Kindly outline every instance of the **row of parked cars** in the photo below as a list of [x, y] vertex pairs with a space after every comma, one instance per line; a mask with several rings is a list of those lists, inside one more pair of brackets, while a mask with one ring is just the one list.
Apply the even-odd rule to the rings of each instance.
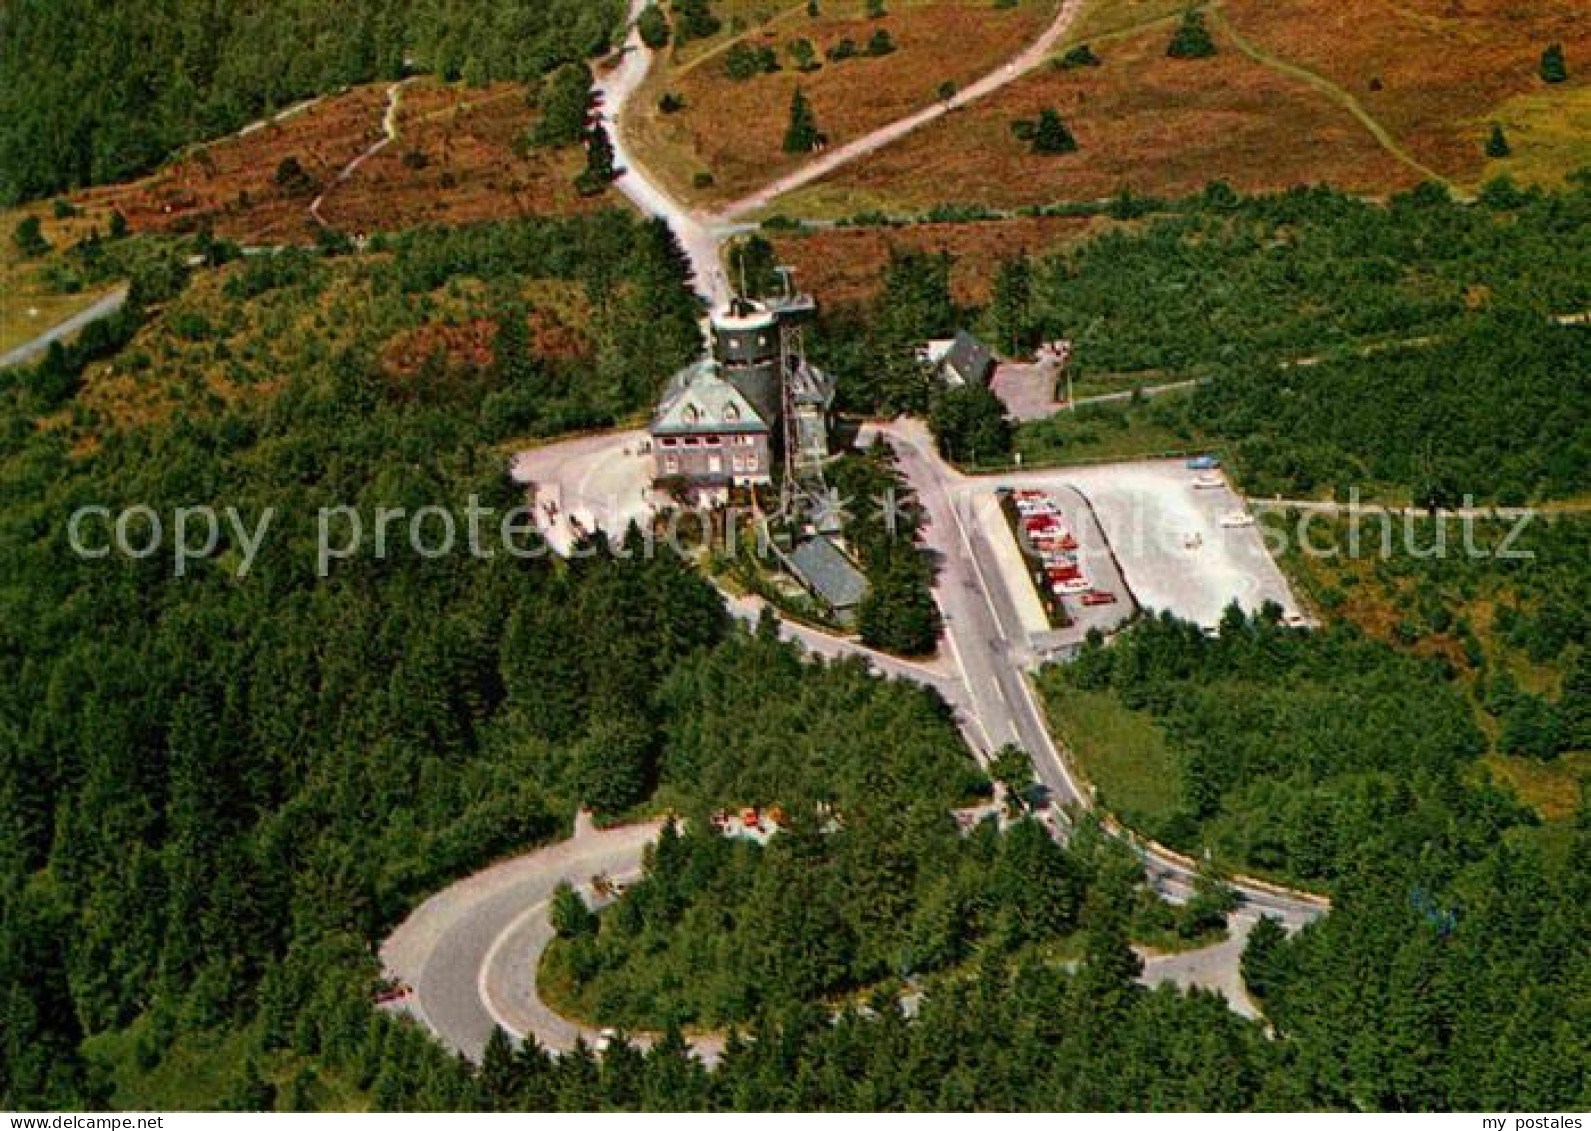
[[1056, 596], [1078, 596], [1084, 605], [1092, 606], [1116, 603], [1117, 597], [1112, 591], [1095, 588], [1089, 579], [1078, 554], [1079, 544], [1061, 511], [1045, 492], [1036, 490], [1020, 490], [1013, 493], [1013, 500], [1026, 542], [1038, 555], [1042, 562], [1046, 584]]

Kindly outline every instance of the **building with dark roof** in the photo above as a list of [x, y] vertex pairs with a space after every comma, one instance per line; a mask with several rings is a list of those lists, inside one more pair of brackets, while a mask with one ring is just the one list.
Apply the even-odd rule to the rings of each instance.
[[830, 538], [819, 536], [803, 542], [786, 556], [785, 561], [790, 573], [812, 596], [823, 603], [842, 621], [852, 620], [868, 590], [868, 583], [864, 574], [839, 548]]
[[[773, 305], [738, 298], [713, 313], [709, 321], [711, 353], [675, 375], [664, 389], [649, 429], [653, 444], [654, 482], [678, 484], [698, 494], [723, 492], [729, 487], [770, 483], [788, 431], [793, 430], [798, 459], [820, 459], [827, 455], [827, 424], [834, 393], [833, 381], [796, 352], [790, 359], [791, 371], [785, 374], [784, 324], [810, 315], [811, 300]], [[792, 430], [785, 429], [784, 414], [787, 400], [793, 411]]]
[[965, 330], [958, 330], [953, 339], [931, 342], [924, 352], [926, 360], [934, 367], [936, 375], [946, 385], [953, 388], [978, 385], [987, 386], [994, 372], [996, 362], [992, 351], [973, 335]]

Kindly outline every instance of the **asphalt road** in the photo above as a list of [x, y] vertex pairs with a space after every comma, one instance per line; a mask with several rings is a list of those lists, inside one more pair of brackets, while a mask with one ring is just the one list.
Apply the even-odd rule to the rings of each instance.
[[[416, 909], [385, 942], [380, 952], [385, 971], [414, 990], [402, 1007], [431, 1028], [450, 1048], [478, 1061], [493, 1028], [499, 1025], [518, 1036], [532, 1031], [545, 1046], [568, 1049], [579, 1035], [592, 1042], [598, 1036], [591, 1030], [571, 1023], [541, 1004], [534, 991], [535, 961], [551, 936], [548, 925], [537, 944], [527, 949], [522, 931], [548, 921], [546, 905], [558, 883], [567, 880], [580, 886], [600, 874], [618, 878], [637, 870], [645, 845], [655, 838], [660, 826], [655, 823], [598, 831], [581, 821], [573, 838], [488, 868], [441, 891]], [[528, 964], [510, 968], [506, 960], [518, 952]]]
[[128, 288], [122, 285], [82, 310], [33, 338], [0, 355], [0, 369], [29, 362], [45, 352], [51, 343], [64, 340], [91, 323], [116, 313], [124, 304], [128, 296]]
[[[560, 880], [586, 884], [595, 873], [619, 878], [634, 873], [657, 826], [636, 826], [599, 833], [582, 824], [572, 839], [489, 868], [439, 893], [416, 910], [381, 948], [385, 969], [414, 989], [400, 1007], [414, 1014], [453, 1049], [477, 1060], [495, 1025], [555, 1049], [569, 1048], [578, 1037], [597, 1044], [601, 1035], [555, 1014], [537, 997], [534, 979], [539, 958], [552, 937], [547, 903]], [[956, 708], [973, 746], [985, 756], [1012, 742], [1030, 753], [1039, 779], [1062, 806], [1089, 805], [1048, 731], [1026, 672], [1033, 661], [1019, 615], [996, 570], [996, 558], [970, 508], [968, 480], [939, 460], [921, 422], [905, 421], [879, 427], [895, 446], [902, 468], [930, 519], [924, 541], [940, 560], [936, 590], [955, 673], [880, 656], [846, 640], [790, 625], [783, 630], [820, 655], [862, 654], [883, 672], [936, 686]], [[598, 83], [619, 162], [627, 169], [618, 186], [641, 210], [667, 219], [694, 265], [697, 290], [712, 301], [728, 297], [720, 262], [718, 231], [667, 195], [631, 160], [619, 125], [624, 105], [644, 78], [652, 56], [633, 28], [621, 58]], [[1220, 986], [1240, 1010], [1247, 1005], [1236, 976], [1242, 936], [1235, 928], [1233, 938], [1215, 949], [1149, 960], [1145, 979]], [[940, 106], [835, 151], [758, 195], [770, 199], [888, 143], [944, 112]], [[1257, 912], [1275, 914], [1294, 927], [1322, 913], [1324, 903], [1255, 883], [1238, 884], [1247, 905], [1233, 925], [1251, 924]], [[1068, 29], [1081, 0], [1068, 0], [1045, 35], [1009, 66], [958, 95], [957, 105], [994, 90], [1042, 63]], [[1194, 863], [1116, 830], [1138, 848], [1153, 885], [1170, 898], [1186, 898], [1196, 870]], [[709, 1059], [714, 1051], [710, 1038], [696, 1046]], [[632, 0], [632, 14], [638, 14], [645, 0]], [[748, 200], [738, 210], [761, 206]]]
[[642, 213], [666, 219], [693, 266], [696, 290], [713, 305], [723, 304], [731, 297], [729, 285], [720, 260], [720, 235], [664, 190], [634, 158], [622, 129], [623, 108], [647, 76], [654, 54], [642, 41], [634, 22], [650, 0], [631, 0], [630, 17], [632, 24], [617, 64], [598, 77], [594, 88], [601, 98], [601, 115], [615, 149], [615, 166], [622, 171], [615, 185]]
[[[1036, 660], [1026, 649], [1021, 619], [997, 570], [995, 555], [969, 508], [973, 484], [937, 457], [925, 425], [909, 419], [877, 427], [896, 449], [901, 469], [929, 517], [928, 546], [941, 558], [936, 593], [944, 617], [947, 639], [957, 661], [986, 754], [1011, 741], [1022, 747], [1033, 760], [1036, 776], [1059, 805], [1090, 808], [1092, 801], [1075, 780], [1047, 727], [1026, 670]], [[1241, 879], [1234, 884], [1249, 911], [1274, 915], [1295, 928], [1325, 912], [1327, 902], [1257, 881]], [[1198, 863], [1117, 829], [1139, 851], [1152, 885], [1166, 897], [1183, 900], [1191, 893]]]

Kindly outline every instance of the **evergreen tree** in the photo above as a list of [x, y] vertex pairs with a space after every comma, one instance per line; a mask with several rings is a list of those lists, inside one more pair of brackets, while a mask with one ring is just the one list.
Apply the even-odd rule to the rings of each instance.
[[1276, 965], [1287, 936], [1286, 931], [1275, 917], [1267, 915], [1260, 917], [1251, 930], [1241, 960], [1241, 971], [1245, 987], [1251, 996], [1263, 1003], [1268, 999], [1280, 979], [1280, 973]]
[[870, 586], [858, 610], [858, 626], [863, 642], [872, 647], [904, 656], [919, 656], [932, 654], [940, 631], [939, 613], [923, 576], [923, 566], [912, 556], [901, 554], [893, 557], [870, 577]]
[[1041, 111], [1035, 129], [1032, 144], [1033, 152], [1043, 154], [1063, 154], [1076, 151], [1078, 147], [1076, 140], [1055, 110], [1048, 108]]
[[990, 761], [989, 768], [990, 776], [1004, 789], [1006, 809], [1009, 815], [1015, 816], [1027, 807], [1026, 794], [1033, 784], [1033, 770], [1032, 761], [1024, 750], [1013, 744], [1007, 744], [999, 749]]
[[519, 1064], [513, 1044], [507, 1033], [499, 1026], [494, 1026], [483, 1051], [479, 1079], [494, 1109], [498, 1111], [513, 1110], [513, 1102], [518, 1086]]
[[636, 21], [641, 40], [648, 49], [660, 50], [666, 47], [670, 41], [671, 30], [667, 19], [655, 0], [644, 7]]
[[1538, 71], [1540, 77], [1545, 83], [1554, 84], [1565, 82], [1568, 77], [1568, 70], [1564, 51], [1560, 43], [1550, 44], [1543, 52], [1540, 61]]
[[809, 152], [818, 147], [822, 140], [811, 105], [799, 87], [794, 92], [790, 108], [789, 122], [783, 141], [783, 151], [788, 154], [800, 154]]
[[615, 150], [605, 127], [599, 124], [589, 132], [587, 139], [587, 165], [579, 179], [582, 191], [592, 195], [602, 191], [615, 179]]
[[1032, 264], [1026, 255], [1020, 255], [1001, 262], [995, 278], [990, 306], [990, 318], [994, 326], [996, 338], [1012, 356], [1020, 355], [1033, 344], [1032, 305]]
[[673, 9], [678, 37], [682, 43], [695, 39], [709, 38], [717, 34], [722, 26], [721, 22], [712, 12], [708, 0], [673, 0]]
[[537, 106], [540, 116], [528, 135], [529, 144], [536, 147], [560, 148], [576, 144], [586, 137], [593, 79], [589, 68], [583, 64], [571, 64], [557, 70], [542, 84]]
[[18, 221], [13, 230], [12, 237], [13, 246], [26, 258], [35, 258], [46, 254], [51, 246], [42, 233], [40, 218], [30, 214]]
[[1494, 159], [1501, 159], [1509, 157], [1512, 151], [1511, 146], [1500, 123], [1494, 123], [1485, 146], [1485, 152], [1488, 157]]
[[550, 917], [554, 929], [559, 938], [574, 939], [590, 935], [596, 931], [597, 919], [582, 897], [569, 882], [563, 881], [558, 884], [553, 894]]
[[1205, 22], [1204, 14], [1199, 9], [1189, 9], [1184, 15], [1167, 48], [1167, 56], [1177, 59], [1195, 59], [1211, 57], [1216, 54], [1216, 46]]
[[972, 464], [997, 462], [1009, 456], [1013, 446], [1014, 430], [1003, 403], [991, 390], [980, 384], [940, 390], [934, 396], [929, 418], [929, 424], [941, 453], [952, 461]]

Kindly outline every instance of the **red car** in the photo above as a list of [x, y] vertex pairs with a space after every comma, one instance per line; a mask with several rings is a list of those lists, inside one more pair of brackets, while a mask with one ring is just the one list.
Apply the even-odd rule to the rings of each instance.
[[1118, 598], [1114, 593], [1095, 589], [1084, 594], [1081, 599], [1084, 606], [1097, 606], [1113, 604], [1117, 602]]

